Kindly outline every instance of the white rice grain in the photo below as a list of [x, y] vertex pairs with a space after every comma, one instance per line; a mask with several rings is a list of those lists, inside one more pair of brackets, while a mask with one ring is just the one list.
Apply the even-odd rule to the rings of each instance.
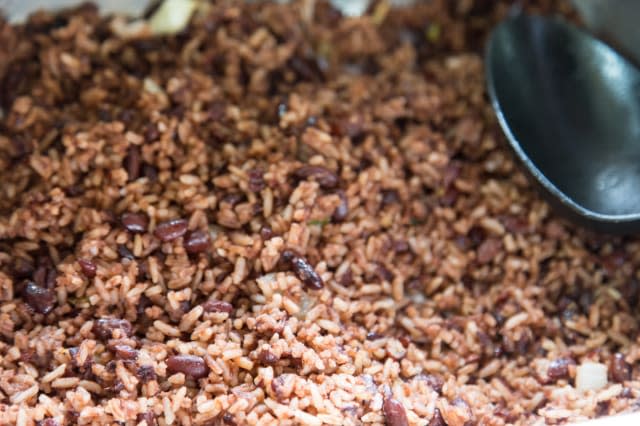
[[67, 364], [61, 364], [56, 368], [41, 378], [43, 379], [41, 379], [43, 383], [48, 383], [62, 376], [66, 370]]
[[17, 393], [13, 394], [10, 399], [12, 404], [18, 405], [26, 401], [34, 396], [38, 394], [39, 388], [37, 384]]

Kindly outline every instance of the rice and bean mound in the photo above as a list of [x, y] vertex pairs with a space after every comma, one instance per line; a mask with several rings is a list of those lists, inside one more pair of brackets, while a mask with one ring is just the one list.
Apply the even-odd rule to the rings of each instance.
[[[560, 423], [640, 409], [638, 317], [640, 245], [637, 239], [598, 236], [561, 221], [537, 195], [508, 152], [485, 94], [481, 49], [489, 29], [508, 12], [509, 5], [490, 1], [429, 1], [401, 10], [376, 2], [363, 18], [344, 18], [326, 2], [245, 4], [229, 0], [197, 6], [186, 29], [159, 36], [145, 22], [101, 16], [91, 4], [57, 15], [37, 12], [23, 26], [0, 22], [0, 419], [2, 425], [351, 425], [366, 424], [451, 426]], [[530, 10], [571, 14], [561, 3], [539, 1]]]

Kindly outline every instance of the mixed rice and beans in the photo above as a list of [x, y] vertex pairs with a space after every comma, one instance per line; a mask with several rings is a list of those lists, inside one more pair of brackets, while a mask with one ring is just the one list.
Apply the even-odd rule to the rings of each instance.
[[[173, 34], [155, 34], [143, 23], [103, 16], [90, 3], [60, 14], [34, 13], [24, 25], [0, 21], [0, 423], [4, 425], [360, 425], [527, 425], [560, 424], [640, 409], [638, 317], [640, 240], [593, 234], [563, 221], [540, 199], [506, 147], [484, 89], [482, 50], [489, 29], [509, 13], [509, 3], [477, 0], [432, 0], [401, 9], [376, 1], [363, 17], [344, 17], [323, 0], [277, 4], [222, 0], [198, 5], [186, 27]], [[520, 2], [531, 11], [575, 18], [564, 2], [542, 1]]]

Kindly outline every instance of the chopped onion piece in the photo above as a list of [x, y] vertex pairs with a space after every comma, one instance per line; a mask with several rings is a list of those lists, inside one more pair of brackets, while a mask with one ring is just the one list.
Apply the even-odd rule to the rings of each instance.
[[295, 314], [296, 317], [301, 320], [305, 320], [307, 314], [316, 304], [317, 298], [313, 297], [306, 292], [302, 292], [299, 303], [300, 311]]
[[576, 376], [576, 388], [580, 391], [597, 390], [606, 386], [608, 382], [607, 379], [607, 366], [601, 363], [585, 362], [577, 367]]
[[165, 0], [149, 20], [151, 32], [158, 35], [165, 34], [175, 34], [185, 29], [193, 13], [197, 6], [197, 0]]
[[152, 94], [160, 94], [164, 93], [163, 89], [151, 78], [147, 77], [146, 79], [145, 77], [143, 84], [144, 90]]

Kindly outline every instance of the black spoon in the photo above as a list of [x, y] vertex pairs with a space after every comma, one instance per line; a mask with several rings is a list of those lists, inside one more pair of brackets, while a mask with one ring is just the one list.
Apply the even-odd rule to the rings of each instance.
[[601, 231], [630, 233], [640, 230], [640, 71], [606, 44], [560, 19], [521, 15], [503, 22], [492, 34], [486, 51], [486, 69], [488, 92], [500, 123], [511, 145], [528, 170], [541, 185], [550, 202], [587, 227]]

